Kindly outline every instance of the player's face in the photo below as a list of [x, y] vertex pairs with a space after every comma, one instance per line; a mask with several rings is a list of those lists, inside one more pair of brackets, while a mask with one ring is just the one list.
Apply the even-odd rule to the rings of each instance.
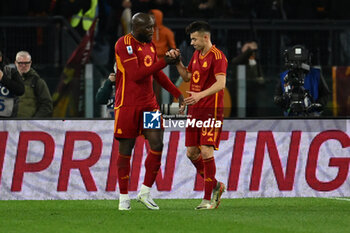
[[143, 24], [145, 25], [140, 26], [139, 31], [139, 39], [141, 42], [145, 42], [148, 43], [152, 41], [152, 37], [153, 37], [155, 21], [154, 21], [153, 17], [150, 16], [148, 20]]
[[191, 41], [191, 45], [195, 48], [193, 49], [199, 50], [203, 50], [203, 49], [205, 46], [205, 37], [204, 35], [206, 34], [199, 32], [194, 32], [190, 34]]

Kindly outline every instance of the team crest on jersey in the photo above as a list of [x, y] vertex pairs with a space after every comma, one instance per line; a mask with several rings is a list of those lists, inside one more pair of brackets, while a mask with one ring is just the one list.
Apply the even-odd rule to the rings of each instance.
[[194, 83], [198, 83], [200, 78], [200, 74], [197, 70], [192, 74], [192, 78]]
[[153, 47], [150, 47], [151, 52], [154, 53], [155, 53], [155, 51]]
[[126, 46], [128, 54], [130, 55], [134, 53], [133, 52], [132, 46]]
[[146, 67], [148, 67], [152, 65], [152, 59], [150, 55], [146, 55], [144, 59], [144, 63]]
[[142, 48], [140, 47], [138, 47], [138, 51], [142, 51]]
[[193, 63], [194, 65], [196, 62], [196, 60], [194, 60]]
[[202, 66], [204, 68], [208, 67], [207, 66], [207, 62], [205, 61]]

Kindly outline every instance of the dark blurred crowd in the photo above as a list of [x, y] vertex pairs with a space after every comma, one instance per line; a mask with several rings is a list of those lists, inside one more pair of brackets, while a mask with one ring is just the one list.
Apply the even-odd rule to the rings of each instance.
[[[269, 19], [273, 18], [278, 19], [323, 19], [327, 18], [334, 19], [349, 19], [348, 8], [349, 10], [350, 1], [346, 0], [133, 0], [127, 1], [131, 3], [132, 13], [139, 12], [147, 12], [151, 9], [158, 9], [162, 11], [165, 17], [216, 18], [248, 18], [252, 16], [259, 18]], [[91, 2], [88, 0], [13, 0], [9, 1], [5, 0], [0, 0], [0, 16], [17, 16], [62, 15], [68, 18], [75, 14], [81, 9], [89, 10]], [[122, 13], [124, 7], [130, 7], [130, 5], [126, 5], [124, 0], [98, 0], [98, 11], [100, 18], [115, 16]]]

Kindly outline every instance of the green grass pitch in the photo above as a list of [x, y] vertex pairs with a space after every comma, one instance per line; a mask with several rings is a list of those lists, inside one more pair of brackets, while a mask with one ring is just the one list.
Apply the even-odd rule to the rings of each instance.
[[40, 201], [0, 201], [0, 232], [9, 233], [13, 232], [38, 233], [45, 232], [64, 233], [75, 232], [87, 233], [124, 232], [128, 233], [139, 232], [146, 233], [167, 232], [177, 232], [181, 233], [190, 232], [204, 232], [271, 233], [345, 233], [350, 232], [350, 199], [308, 198], [249, 198], [245, 199], [223, 199], [218, 209], [212, 210], [194, 210], [195, 206], [201, 201], [197, 199], [163, 199], [155, 200], [162, 210], [156, 211], [147, 210], [143, 205], [132, 200], [132, 211], [117, 211], [118, 200], [76, 200], [70, 201], [62, 200]]

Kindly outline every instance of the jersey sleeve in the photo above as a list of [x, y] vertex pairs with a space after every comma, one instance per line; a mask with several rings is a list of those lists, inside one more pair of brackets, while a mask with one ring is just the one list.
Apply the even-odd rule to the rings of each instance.
[[118, 40], [115, 46], [115, 55], [117, 59], [117, 55], [123, 64], [134, 59], [137, 60], [137, 57], [135, 53], [131, 44], [125, 44], [124, 40], [126, 39], [120, 38], [122, 39]]
[[220, 55], [216, 55], [214, 59], [214, 69], [213, 67], [214, 74], [215, 76], [219, 75], [223, 75], [226, 76], [227, 69], [228, 63], [226, 58], [224, 54], [221, 51]]
[[153, 76], [162, 87], [164, 88], [176, 98], [180, 98], [179, 97], [181, 94], [180, 90], [175, 86], [165, 74], [163, 71], [159, 71]]

